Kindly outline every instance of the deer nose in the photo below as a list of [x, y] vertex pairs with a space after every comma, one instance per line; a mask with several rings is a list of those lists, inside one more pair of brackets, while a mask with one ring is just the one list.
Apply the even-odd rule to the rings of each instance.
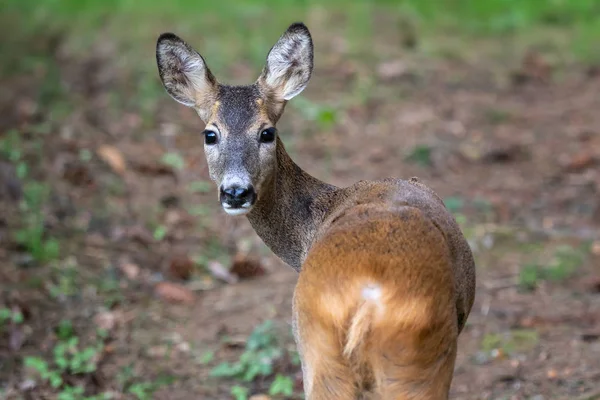
[[238, 208], [242, 206], [247, 203], [253, 204], [256, 195], [253, 186], [246, 187], [234, 186], [225, 188], [221, 188], [221, 193], [222, 201], [233, 208]]

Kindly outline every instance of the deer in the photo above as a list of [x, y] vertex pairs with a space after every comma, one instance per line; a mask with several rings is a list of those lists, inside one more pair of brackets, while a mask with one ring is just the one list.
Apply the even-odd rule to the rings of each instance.
[[307, 400], [356, 399], [409, 400], [448, 400], [457, 352], [457, 341], [473, 305], [475, 293], [475, 264], [469, 245], [454, 217], [434, 191], [418, 179], [386, 178], [374, 181], [361, 180], [349, 187], [340, 188], [311, 176], [293, 161], [286, 151], [276, 126], [288, 101], [305, 90], [313, 71], [313, 41], [308, 29], [301, 21], [290, 25], [268, 52], [265, 65], [257, 80], [249, 85], [229, 85], [218, 82], [201, 55], [184, 40], [172, 33], [163, 33], [157, 38], [156, 53], [159, 75], [166, 91], [174, 100], [194, 110], [203, 122], [202, 139], [210, 178], [218, 187], [218, 202], [227, 215], [246, 217], [259, 237], [280, 259], [299, 273], [292, 300], [292, 327], [301, 362], [304, 392]]

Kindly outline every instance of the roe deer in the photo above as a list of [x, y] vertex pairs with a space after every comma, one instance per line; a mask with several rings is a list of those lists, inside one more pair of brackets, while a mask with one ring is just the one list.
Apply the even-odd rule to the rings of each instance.
[[473, 304], [475, 289], [475, 268], [471, 251], [455, 220], [435, 193], [416, 179], [404, 180], [390, 178], [371, 182], [361, 181], [347, 188], [338, 188], [310, 176], [290, 159], [275, 127], [288, 100], [299, 94], [308, 83], [313, 67], [313, 46], [310, 33], [303, 23], [295, 23], [290, 26], [268, 53], [264, 69], [256, 82], [247, 86], [229, 86], [217, 82], [201, 55], [173, 33], [163, 33], [157, 41], [157, 60], [160, 77], [168, 93], [177, 101], [195, 109], [205, 124], [203, 139], [210, 176], [218, 185], [220, 202], [227, 215], [246, 215], [256, 232], [276, 255], [300, 273], [293, 299], [293, 321], [295, 338], [301, 357], [305, 393], [308, 400], [346, 400], [362, 398], [403, 400], [412, 399], [448, 399], [457, 349], [457, 340]]

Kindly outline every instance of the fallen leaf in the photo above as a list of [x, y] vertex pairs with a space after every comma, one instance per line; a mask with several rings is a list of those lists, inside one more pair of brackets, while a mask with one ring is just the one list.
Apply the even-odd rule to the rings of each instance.
[[566, 163], [565, 167], [568, 171], [572, 172], [576, 172], [581, 171], [593, 165], [596, 160], [592, 154], [586, 151], [583, 151], [572, 156]]
[[20, 350], [25, 341], [26, 336], [23, 330], [23, 327], [19, 325], [15, 325], [10, 328], [9, 343], [9, 347], [11, 351], [16, 351]]
[[93, 320], [97, 328], [101, 329], [108, 332], [112, 331], [122, 319], [121, 313], [117, 311], [104, 311], [95, 315]]
[[558, 377], [558, 373], [555, 369], [551, 369], [547, 371], [547, 377], [550, 379], [554, 379]]
[[600, 256], [600, 241], [595, 241], [592, 243], [591, 250], [592, 254], [599, 256]]
[[401, 60], [391, 60], [393, 61], [382, 62], [377, 68], [377, 75], [383, 80], [389, 81], [400, 77], [407, 72], [407, 66], [405, 62]]
[[163, 299], [168, 302], [174, 303], [193, 304], [196, 300], [196, 295], [190, 290], [184, 286], [175, 283], [165, 282], [160, 282], [155, 286], [154, 290], [157, 295]]
[[162, 358], [166, 357], [169, 351], [167, 347], [168, 346], [154, 346], [147, 349], [146, 353], [149, 357], [154, 358]]
[[140, 273], [140, 267], [137, 265], [133, 263], [125, 261], [125, 262], [120, 263], [118, 269], [130, 280], [135, 280], [139, 277]]
[[271, 400], [271, 397], [265, 394], [256, 394], [258, 395], [253, 395], [248, 399], [251, 400]]
[[171, 277], [177, 279], [186, 280], [190, 279], [195, 266], [194, 262], [188, 257], [184, 255], [180, 255], [172, 258], [170, 262], [168, 271]]
[[265, 275], [266, 272], [258, 260], [241, 255], [237, 255], [234, 259], [231, 267], [229, 271], [233, 274], [237, 275], [240, 279], [244, 279], [254, 277]]
[[99, 158], [109, 165], [113, 170], [115, 172], [120, 175], [123, 175], [126, 169], [126, 163], [124, 158], [120, 150], [113, 146], [107, 145], [101, 145], [96, 152]]
[[225, 267], [220, 262], [216, 261], [212, 261], [208, 263], [207, 268], [214, 277], [223, 281], [231, 284], [236, 283], [238, 279], [237, 275], [233, 274]]
[[132, 166], [136, 171], [142, 174], [153, 175], [159, 176], [162, 175], [166, 175], [177, 176], [173, 168], [167, 165], [162, 164], [156, 161], [142, 161], [134, 164]]

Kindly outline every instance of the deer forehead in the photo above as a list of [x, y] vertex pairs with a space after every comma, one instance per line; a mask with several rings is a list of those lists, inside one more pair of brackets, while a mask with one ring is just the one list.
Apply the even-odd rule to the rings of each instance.
[[262, 126], [270, 123], [266, 105], [256, 85], [244, 86], [229, 86], [223, 85], [219, 88], [217, 98], [211, 109], [210, 116], [206, 126], [215, 125], [221, 129], [221, 134], [225, 135], [230, 134], [237, 134], [254, 133]]

